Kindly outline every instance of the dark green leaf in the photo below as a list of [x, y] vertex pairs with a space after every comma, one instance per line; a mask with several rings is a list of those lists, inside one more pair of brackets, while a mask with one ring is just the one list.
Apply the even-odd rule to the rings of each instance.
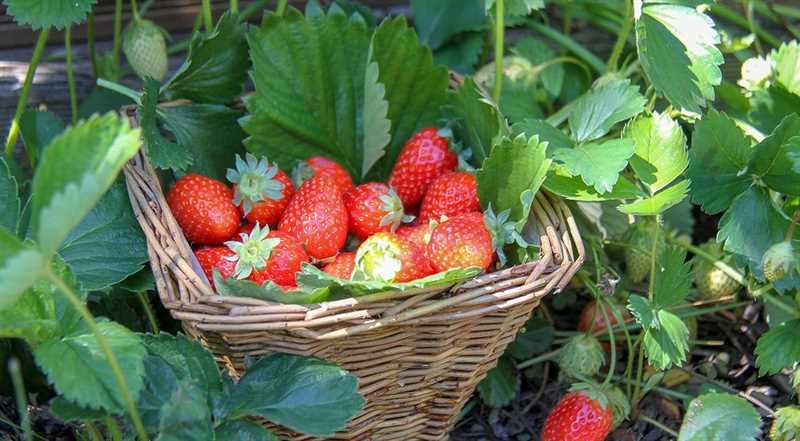
[[203, 399], [204, 391], [195, 385], [182, 382], [169, 398], [161, 410], [161, 422], [159, 428], [159, 434], [155, 441], [211, 441], [215, 440], [210, 408], [207, 402]]
[[692, 199], [695, 203], [701, 204], [704, 211], [710, 214], [718, 213], [728, 208], [734, 199], [751, 185], [753, 179], [743, 172], [746, 168], [752, 151], [749, 140], [730, 117], [712, 109], [696, 124], [692, 138], [692, 147], [689, 152], [690, 161], [687, 173], [693, 184], [691, 193]]
[[436, 50], [452, 37], [464, 31], [474, 31], [484, 29], [489, 25], [481, 0], [412, 0], [411, 5], [414, 16], [414, 22], [421, 42]]
[[579, 142], [590, 141], [601, 137], [608, 133], [615, 124], [635, 116], [643, 111], [646, 100], [639, 92], [638, 86], [631, 85], [629, 80], [613, 80], [596, 86], [586, 94], [574, 102], [568, 119], [571, 132], [574, 139]]
[[640, 181], [644, 183], [653, 194], [669, 185], [682, 174], [688, 165], [688, 158], [686, 138], [680, 126], [667, 114], [660, 114], [656, 112], [651, 116], [636, 119], [626, 129], [626, 135], [635, 141], [635, 154], [630, 160], [630, 164]]
[[690, 187], [690, 181], [686, 180], [682, 180], [674, 185], [652, 196], [619, 206], [619, 210], [625, 213], [641, 216], [654, 216], [661, 213], [678, 204], [685, 199]]
[[538, 91], [532, 83], [523, 79], [511, 79], [506, 77], [503, 84], [500, 101], [500, 109], [502, 113], [512, 124], [523, 120], [526, 118], [541, 118], [544, 116], [542, 111], [536, 101]]
[[14, 17], [16, 22], [23, 25], [28, 25], [35, 30], [51, 27], [61, 29], [72, 24], [82, 22], [98, 0], [2, 0], [7, 8], [6, 13]]
[[800, 155], [800, 117], [795, 113], [786, 116], [771, 134], [754, 147], [749, 165], [750, 171], [760, 177], [768, 187], [778, 192], [795, 196], [800, 195], [800, 170], [795, 170], [792, 159], [793, 155]]
[[538, 136], [540, 140], [548, 142], [548, 151], [551, 152], [556, 149], [563, 148], [571, 148], [575, 146], [570, 138], [560, 130], [554, 127], [545, 121], [538, 119], [526, 119], [517, 123], [512, 126], [512, 132], [514, 136], [524, 134], [529, 137]]
[[32, 231], [45, 255], [55, 252], [74, 227], [78, 225], [112, 184], [124, 163], [134, 155], [139, 147], [139, 131], [130, 129], [127, 123], [113, 113], [103, 116], [97, 116], [68, 129], [53, 140], [44, 152], [33, 181], [32, 190]]
[[[505, 15], [507, 18], [512, 17], [523, 17], [528, 15], [532, 10], [544, 8], [544, 0], [507, 0], [505, 3]], [[485, 8], [488, 13], [494, 6], [495, 0], [485, 0]]]
[[162, 89], [169, 99], [183, 98], [200, 103], [213, 103], [224, 104], [232, 101], [240, 95], [243, 88], [250, 62], [248, 56], [244, 25], [240, 23], [238, 13], [226, 12], [219, 20], [213, 31], [207, 34], [197, 32], [193, 37], [186, 60]]
[[36, 250], [24, 244], [13, 234], [4, 228], [0, 227], [0, 311], [15, 304], [19, 298], [42, 274], [46, 264], [46, 259]]
[[464, 74], [473, 74], [475, 71], [475, 67], [479, 60], [485, 41], [484, 34], [479, 32], [470, 32], [463, 35], [457, 40], [453, 41], [438, 49], [433, 54], [433, 60], [435, 64], [445, 65], [452, 70]]
[[49, 410], [54, 416], [60, 420], [68, 422], [81, 422], [98, 420], [103, 418], [108, 415], [106, 412], [81, 406], [62, 397], [58, 396], [49, 402]]
[[192, 341], [182, 335], [172, 336], [163, 332], [157, 335], [144, 334], [142, 338], [148, 353], [161, 358], [172, 368], [178, 378], [183, 380], [190, 379], [205, 390], [212, 392], [218, 392], [222, 390], [222, 382], [218, 368], [212, 354], [196, 341]]
[[188, 146], [172, 142], [162, 135], [158, 123], [158, 82], [149, 78], [145, 80], [145, 85], [139, 108], [139, 113], [143, 138], [151, 164], [155, 167], [166, 170], [183, 171], [194, 161]]
[[497, 107], [481, 88], [468, 76], [462, 85], [457, 91], [449, 93], [449, 105], [446, 109], [447, 114], [456, 120], [455, 134], [472, 152], [477, 164], [481, 165], [490, 153], [495, 141], [501, 136], [507, 135], [510, 131], [503, 117]]
[[141, 270], [129, 276], [125, 279], [117, 284], [116, 287], [130, 292], [139, 293], [137, 292], [151, 291], [156, 289], [154, 276], [149, 266], [146, 266]]
[[105, 113], [111, 111], [118, 111], [122, 106], [134, 104], [130, 97], [121, 94], [103, 87], [95, 86], [89, 94], [79, 105], [78, 118], [87, 118], [96, 113]]
[[145, 238], [131, 208], [125, 184], [118, 179], [85, 218], [68, 236], [59, 250], [59, 254], [71, 268], [82, 288], [86, 290], [98, 290], [114, 284], [137, 272], [148, 259]]
[[[35, 360], [61, 395], [80, 405], [95, 409], [99, 407], [117, 415], [125, 411], [125, 406], [110, 366], [93, 333], [69, 335], [61, 339], [46, 341], [34, 349]], [[143, 383], [142, 379], [144, 372], [143, 360], [145, 351], [139, 339], [135, 334], [118, 324], [111, 322], [100, 322], [99, 328], [120, 364], [124, 367], [123, 374], [133, 400], [137, 399]]]
[[[162, 358], [158, 356], [148, 355], [144, 359], [144, 371], [143, 386], [136, 404], [144, 425], [148, 432], [157, 432], [161, 421], [161, 411], [179, 386], [179, 383], [189, 383], [190, 379], [179, 380], [174, 369]], [[203, 402], [208, 403], [208, 399], [203, 399]]]
[[501, 213], [506, 210], [511, 210], [509, 220], [516, 223], [519, 232], [527, 220], [533, 200], [545, 178], [551, 162], [546, 156], [547, 143], [539, 142], [537, 135], [527, 138], [522, 134], [513, 139], [505, 137], [493, 148], [489, 157], [483, 162], [483, 166], [476, 174], [478, 186], [478, 196], [483, 208], [487, 209], [490, 205], [495, 213]]
[[218, 293], [222, 296], [249, 297], [277, 303], [296, 304], [304, 304], [319, 303], [328, 299], [331, 295], [331, 291], [325, 288], [304, 290], [300, 289], [286, 292], [273, 282], [269, 281], [261, 285], [251, 281], [232, 278], [223, 279], [216, 271], [214, 277], [214, 282]]
[[5, 229], [12, 233], [16, 233], [18, 228], [21, 206], [18, 190], [17, 180], [12, 174], [4, 158], [0, 158], [0, 227]]
[[692, 268], [690, 263], [686, 261], [686, 253], [685, 249], [678, 247], [671, 246], [665, 248], [657, 261], [656, 270], [654, 292], [654, 298], [655, 306], [659, 308], [668, 308], [682, 303], [686, 298], [692, 283]]
[[632, 140], [624, 138], [604, 142], [583, 144], [571, 149], [563, 148], [553, 151], [552, 157], [565, 165], [572, 174], [579, 175], [585, 184], [592, 186], [599, 194], [612, 191], [619, 178], [619, 173], [626, 168], [629, 159], [634, 153], [634, 144]]
[[527, 322], [522, 330], [508, 347], [507, 353], [517, 360], [522, 360], [544, 352], [549, 349], [553, 341], [554, 333], [554, 328], [546, 321], [535, 316]]
[[20, 133], [28, 153], [32, 156], [31, 160], [35, 163], [45, 147], [59, 134], [64, 130], [64, 124], [55, 114], [49, 111], [44, 111], [29, 109], [24, 112], [20, 120]]
[[765, 134], [773, 131], [786, 115], [796, 112], [800, 105], [800, 96], [791, 93], [782, 86], [778, 84], [774, 84], [766, 89], [754, 91], [751, 98], [751, 109], [749, 115], [749, 119], [755, 127]]
[[564, 68], [562, 63], [551, 63], [556, 56], [555, 52], [548, 46], [540, 40], [533, 37], [527, 37], [518, 41], [511, 50], [514, 54], [526, 58], [534, 67], [545, 66], [548, 62], [549, 64], [537, 75], [544, 87], [554, 98], [560, 95], [564, 79]]
[[328, 436], [341, 429], [361, 410], [365, 401], [357, 391], [357, 378], [332, 363], [315, 358], [284, 354], [274, 354], [263, 358], [249, 365], [245, 374], [238, 383], [227, 389], [221, 404], [222, 413], [229, 418], [238, 418], [246, 416], [258, 416], [296, 431], [315, 436]]
[[775, 374], [785, 368], [792, 367], [800, 358], [800, 320], [796, 319], [781, 324], [772, 328], [758, 339], [755, 353], [757, 356], [757, 363], [760, 375], [768, 375]]
[[511, 402], [516, 396], [520, 385], [520, 381], [514, 369], [513, 364], [508, 357], [504, 356], [499, 359], [498, 363], [477, 386], [478, 391], [483, 402], [491, 407], [498, 408], [502, 407]]
[[225, 440], [248, 441], [280, 441], [277, 437], [261, 425], [247, 420], [232, 420], [221, 423], [215, 430], [215, 439], [219, 441]]
[[733, 395], [720, 393], [712, 393], [696, 397], [689, 405], [679, 434], [678, 441], [755, 441], [761, 433], [760, 429], [762, 421], [755, 409], [744, 399]]
[[678, 366], [687, 360], [689, 331], [681, 318], [672, 313], [665, 310], [656, 310], [657, 326], [648, 328], [645, 332], [643, 341], [646, 356], [651, 365], [657, 369], [664, 370], [674, 366]]
[[620, 176], [610, 192], [606, 192], [601, 194], [596, 191], [594, 187], [586, 185], [580, 177], [571, 173], [567, 167], [558, 163], [553, 163], [544, 184], [544, 186], [547, 190], [566, 198], [573, 200], [584, 201], [595, 201], [625, 199], [638, 197], [644, 195], [638, 187], [623, 176]]

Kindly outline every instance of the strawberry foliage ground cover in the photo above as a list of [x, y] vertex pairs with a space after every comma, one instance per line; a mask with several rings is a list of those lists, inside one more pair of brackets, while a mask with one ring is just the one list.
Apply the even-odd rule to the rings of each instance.
[[[411, 1], [411, 17], [376, 18], [369, 9], [352, 1], [309, 2], [302, 10], [261, 1], [241, 10], [236, 0], [216, 21], [204, 4], [191, 40], [168, 48], [164, 32], [146, 17], [150, 2], [130, 2], [132, 17], [111, 52], [91, 55], [98, 88], [84, 104], [73, 99], [72, 121], [63, 122], [46, 110], [27, 109], [24, 88], [0, 165], [0, 330], [4, 360], [2, 422], [9, 435], [21, 439], [271, 440], [276, 436], [249, 419], [256, 416], [317, 437], [336, 432], [364, 406], [353, 376], [331, 362], [279, 354], [250, 360], [246, 375], [236, 381], [218, 369], [211, 354], [179, 333], [179, 326], [158, 304], [143, 235], [132, 212], [120, 170], [143, 142], [166, 187], [191, 172], [222, 180], [238, 155], [265, 156], [287, 171], [311, 156], [324, 156], [339, 163], [357, 183], [388, 180], [406, 141], [423, 127], [437, 127], [459, 157], [459, 168], [474, 175], [481, 207], [501, 222], [493, 241], [505, 266], [536, 260], [539, 252], [530, 209], [540, 188], [567, 200], [582, 232], [588, 261], [565, 290], [547, 298], [476, 391], [455, 428], [453, 439], [564, 440], [571, 426], [581, 439], [792, 440], [800, 433], [799, 386], [800, 322], [797, 224], [800, 220], [800, 59], [796, 6], [760, 0], [743, 1], [741, 13], [727, 4], [692, 0], [568, 1], [557, 0]], [[477, 268], [457, 269], [405, 283], [371, 280], [345, 281], [305, 264], [293, 291], [212, 275], [219, 293], [299, 303], [461, 281], [477, 274]], [[40, 32], [28, 75], [33, 74], [51, 29], [66, 29], [66, 67], [71, 72], [70, 27], [90, 18], [95, 1], [2, 0], [16, 21]], [[604, 54], [591, 53], [571, 36], [585, 27], [610, 35], [613, 46]], [[142, 127], [135, 129], [113, 112], [122, 102], [137, 106]], [[185, 48], [185, 61], [175, 72], [167, 72], [167, 51]], [[118, 84], [121, 76], [134, 73], [143, 79], [138, 91]], [[597, 416], [582, 426], [571, 424], [581, 411]], [[451, 88], [449, 70], [460, 79]]]

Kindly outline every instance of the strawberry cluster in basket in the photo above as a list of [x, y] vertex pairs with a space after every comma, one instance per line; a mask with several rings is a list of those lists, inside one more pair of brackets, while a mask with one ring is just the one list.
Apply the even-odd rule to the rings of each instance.
[[458, 170], [458, 156], [450, 150], [448, 140], [434, 128], [424, 128], [406, 142], [392, 170], [388, 183], [372, 182], [354, 185], [350, 175], [340, 164], [321, 156], [310, 157], [293, 170], [293, 179], [266, 158], [258, 158], [248, 153], [244, 159], [236, 155], [236, 169], [229, 169], [226, 177], [231, 185], [208, 177], [192, 174], [181, 177], [168, 192], [167, 201], [174, 216], [187, 238], [195, 247], [195, 255], [212, 285], [214, 270], [225, 278], [246, 279], [261, 284], [271, 281], [287, 292], [297, 286], [296, 275], [305, 263], [311, 263], [337, 278], [402, 283], [456, 268], [477, 267], [489, 271], [495, 258], [492, 235], [486, 225], [477, 194], [476, 179], [472, 173]]

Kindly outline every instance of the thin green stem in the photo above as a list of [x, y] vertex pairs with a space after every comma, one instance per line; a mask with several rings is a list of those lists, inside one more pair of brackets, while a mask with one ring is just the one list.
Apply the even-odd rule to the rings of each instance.
[[147, 293], [141, 291], [136, 294], [142, 305], [142, 307], [147, 317], [151, 330], [152, 334], [159, 334], [159, 329], [157, 321], [150, 302], [147, 297]]
[[71, 26], [67, 26], [65, 30], [64, 40], [66, 57], [66, 62], [65, 60], [68, 87], [71, 112], [71, 121], [73, 125], [77, 123], [78, 110], [76, 86], [75, 82], [73, 64], [73, 57], [71, 39], [72, 41], [71, 30]]
[[788, 5], [778, 4], [774, 4], [770, 6], [774, 9], [774, 11], [779, 14], [787, 17], [796, 19], [800, 19], [800, 8], [795, 8]]
[[111, 90], [128, 97], [138, 104], [141, 104], [141, 94], [123, 85], [110, 81], [106, 80], [102, 78], [97, 78], [97, 86], [105, 88]]
[[652, 425], [676, 439], [679, 437], [678, 433], [659, 422], [643, 414], [639, 414], [638, 419], [642, 421]]
[[545, 353], [531, 359], [522, 362], [517, 364], [517, 369], [524, 369], [539, 363], [550, 360], [558, 356], [561, 351], [561, 348]]
[[94, 10], [89, 15], [87, 19], [87, 44], [91, 65], [92, 73], [94, 77], [98, 77], [97, 60], [97, 54], [95, 44], [95, 21]]
[[767, 303], [779, 309], [793, 317], [800, 318], [800, 311], [795, 307], [785, 302], [780, 298], [768, 292], [765, 292], [759, 296]]
[[[9, 161], [13, 161], [14, 148], [20, 132], [19, 120], [24, 112], [34, 76], [49, 35], [50, 28], [44, 28], [39, 34], [26, 74], [22, 89], [18, 99], [16, 108], [6, 140], [5, 145], [5, 154]], [[35, 152], [29, 151], [26, 146], [26, 151], [31, 162], [31, 166], [35, 166]]]
[[606, 64], [598, 57], [592, 53], [573, 39], [552, 28], [534, 20], [528, 20], [527, 23], [530, 28], [557, 43], [576, 55], [580, 59], [587, 63], [593, 70], [600, 74], [606, 73]]
[[275, 12], [278, 16], [283, 16], [284, 13], [287, 7], [288, 1], [289, 0], [278, 0]]
[[28, 402], [23, 379], [18, 359], [12, 356], [8, 364], [8, 370], [12, 380], [20, 423], [25, 441], [32, 441], [32, 429], [30, 417], [28, 410]]
[[202, 0], [202, 14], [205, 31], [208, 33], [212, 32], [213, 28], [212, 12], [211, 7], [210, 0]]
[[121, 41], [122, 25], [122, 20], [123, 0], [115, 0], [113, 31], [112, 59], [116, 68], [120, 66]]
[[504, 51], [504, 34], [505, 30], [504, 19], [504, 0], [495, 0], [495, 14], [493, 27], [494, 31], [495, 78], [494, 79], [493, 98], [495, 103], [499, 103], [501, 95], [504, 75], [503, 63]]
[[687, 242], [676, 240], [671, 237], [667, 237], [667, 241], [671, 244], [681, 247], [689, 251], [712, 264], [741, 285], [746, 285], [746, 281], [745, 276], [735, 269], [715, 257], [701, 248]]
[[613, 72], [618, 70], [618, 64], [619, 58], [627, 42], [628, 36], [632, 28], [633, 22], [633, 13], [632, 0], [624, 0], [625, 8], [625, 13], [621, 28], [618, 35], [607, 64], [606, 66], [607, 70]]
[[[738, 12], [733, 10], [726, 6], [718, 3], [711, 3], [710, 8], [712, 14], [722, 19], [743, 29], [748, 30], [750, 26], [746, 18], [742, 17]], [[762, 41], [773, 47], [779, 47], [782, 41], [760, 27], [756, 26], [754, 32]]]
[[[23, 428], [12, 421], [6, 418], [2, 412], [0, 412], [0, 422], [8, 426], [13, 428], [19, 432], [23, 432]], [[34, 431], [32, 432], [32, 436], [37, 439], [44, 441], [51, 441]]]
[[109, 433], [113, 441], [121, 441], [123, 440], [121, 432], [115, 420], [110, 416], [106, 416], [104, 420]]
[[[754, 15], [754, 6], [752, 0], [742, 0], [742, 6], [744, 10], [748, 26], [748, 30], [755, 35], [756, 30], [758, 27], [755, 22]], [[756, 38], [754, 41], [757, 53], [761, 56], [763, 56], [763, 48], [760, 39]]]
[[102, 435], [99, 430], [92, 422], [88, 421], [86, 423], [85, 421], [86, 430], [88, 431], [92, 441], [103, 441]]
[[656, 214], [652, 235], [652, 243], [650, 253], [650, 263], [651, 263], [648, 288], [648, 297], [651, 303], [654, 299], [655, 279], [658, 255], [657, 255], [660, 231], [660, 216]]
[[[675, 398], [681, 400], [691, 400], [693, 397], [690, 395], [686, 394], [670, 389], [656, 386], [652, 390], [660, 394], [668, 397]], [[633, 385], [634, 381], [621, 376], [614, 376], [613, 380], [616, 381], [622, 382], [628, 385]]]
[[133, 400], [122, 370], [108, 342], [103, 334], [94, 318], [84, 303], [73, 290], [69, 285], [68, 285], [48, 266], [45, 274], [47, 278], [68, 301], [84, 320], [91, 331], [92, 331], [101, 350], [104, 354], [110, 366], [121, 395], [122, 401], [125, 403], [134, 426], [140, 441], [149, 441], [147, 433], [144, 427], [139, 413]]
[[632, 400], [632, 408], [636, 408], [639, 402], [642, 397], [640, 396], [642, 389], [641, 385], [643, 377], [644, 371], [644, 350], [643, 345], [640, 344], [638, 350], [636, 371], [636, 375], [634, 387], [634, 391]]
[[131, 8], [133, 19], [137, 22], [141, 20], [141, 18], [139, 14], [139, 11], [136, 0], [130, 0]]
[[[604, 386], [610, 384], [611, 378], [614, 373], [616, 369], [616, 339], [611, 326], [606, 326], [608, 333], [610, 341], [610, 362], [608, 372], [603, 382]], [[603, 315], [606, 324], [608, 325], [612, 323], [609, 318], [608, 314], [604, 305], [600, 309]], [[605, 302], [605, 298], [600, 301]]]
[[235, 13], [238, 12], [239, 8], [238, 0], [230, 0], [229, 4], [229, 8], [231, 11]]

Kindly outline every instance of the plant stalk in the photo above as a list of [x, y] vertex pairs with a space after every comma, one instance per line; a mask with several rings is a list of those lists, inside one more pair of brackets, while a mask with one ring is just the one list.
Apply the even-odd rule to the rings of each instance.
[[116, 0], [115, 3], [113, 30], [113, 37], [112, 56], [114, 65], [117, 69], [120, 65], [121, 42], [122, 24], [122, 18], [123, 0]]
[[136, 0], [130, 0], [131, 8], [132, 15], [134, 20], [138, 22], [139, 20], [140, 22], [141, 18], [139, 14], [139, 11]]
[[495, 103], [499, 104], [501, 95], [504, 75], [503, 63], [504, 53], [504, 0], [495, 0], [494, 38], [495, 74], [493, 92], [493, 98]]
[[109, 433], [113, 441], [123, 441], [122, 435], [120, 430], [115, 420], [110, 416], [106, 416], [104, 420]]
[[101, 434], [97, 427], [91, 422], [86, 421], [88, 422], [85, 422], [86, 430], [88, 431], [92, 441], [103, 441], [102, 435]]
[[561, 352], [561, 348], [545, 353], [531, 359], [522, 362], [517, 364], [516, 367], [519, 369], [524, 369], [539, 363], [550, 360], [558, 356]]
[[95, 44], [95, 21], [94, 10], [89, 15], [87, 19], [87, 45], [89, 53], [90, 59], [91, 64], [92, 74], [95, 78], [98, 76], [97, 61], [97, 54]]
[[47, 278], [58, 290], [62, 294], [85, 321], [87, 325], [93, 333], [101, 350], [107, 359], [120, 392], [125, 403], [140, 441], [150, 441], [142, 422], [141, 417], [131, 396], [131, 394], [118, 361], [109, 344], [91, 313], [75, 292], [58, 276], [53, 271], [48, 265], [45, 273]]
[[146, 292], [141, 291], [136, 294], [141, 303], [148, 320], [152, 333], [157, 335], [160, 332], [156, 318]]
[[[711, 3], [710, 8], [712, 14], [719, 17], [728, 22], [746, 30], [750, 30], [750, 26], [746, 18], [743, 17], [737, 12], [724, 5], [717, 3]], [[773, 47], [779, 47], [781, 44], [781, 40], [771, 34], [758, 26], [755, 26], [754, 32], [758, 38]]]
[[573, 39], [561, 33], [560, 32], [534, 20], [528, 20], [527, 23], [530, 28], [557, 43], [576, 55], [580, 59], [587, 63], [596, 73], [603, 74], [606, 72], [606, 65], [601, 59], [592, 53]]
[[230, 0], [229, 4], [229, 8], [232, 12], [237, 13], [239, 9], [238, 0]]
[[611, 322], [605, 307], [605, 299], [604, 299], [597, 303], [601, 305], [601, 311], [606, 324], [610, 341], [610, 359], [608, 372], [603, 382], [603, 385], [609, 385], [616, 368], [616, 339], [613, 331], [612, 330]]
[[202, 14], [205, 31], [208, 33], [212, 32], [213, 28], [213, 24], [212, 13], [211, 7], [210, 0], [202, 0]]
[[288, 0], [278, 0], [275, 12], [278, 16], [283, 16], [284, 13], [287, 7]]
[[679, 246], [706, 260], [721, 270], [727, 275], [741, 285], [746, 285], [746, 281], [744, 275], [743, 275], [735, 269], [715, 257], [701, 248], [689, 243], [672, 239], [671, 237], [667, 237], [667, 241], [671, 244]]
[[16, 404], [24, 439], [26, 441], [32, 441], [32, 429], [30, 417], [28, 410], [28, 404], [26, 391], [18, 359], [12, 356], [8, 364], [8, 370], [11, 377], [14, 389]]
[[657, 262], [659, 256], [657, 254], [659, 241], [658, 240], [660, 232], [660, 216], [656, 214], [653, 230], [652, 242], [650, 253], [650, 264], [651, 262], [650, 273], [648, 283], [648, 297], [651, 303], [653, 302], [654, 298], [655, 281]]
[[654, 419], [651, 418], [643, 414], [639, 414], [638, 419], [642, 421], [652, 425], [676, 439], [679, 437], [679, 434], [673, 430]]
[[113, 91], [128, 97], [132, 99], [136, 104], [141, 104], [141, 95], [137, 92], [123, 85], [110, 81], [106, 80], [102, 78], [98, 78], [96, 83], [100, 87], [102, 87]]
[[621, 29], [619, 32], [618, 36], [607, 63], [606, 68], [609, 71], [613, 72], [618, 70], [618, 65], [619, 59], [627, 41], [628, 36], [632, 28], [633, 22], [633, 13], [632, 0], [624, 0], [625, 8], [625, 13]]
[[72, 26], [67, 26], [65, 30], [64, 40], [66, 57], [66, 62], [65, 60], [68, 88], [70, 101], [71, 115], [71, 121], [73, 125], [77, 123], [78, 111], [77, 96], [73, 65], [73, 57], [71, 39], [72, 41], [71, 30]]
[[[26, 74], [22, 89], [20, 93], [15, 111], [5, 143], [5, 154], [9, 161], [13, 161], [14, 148], [20, 132], [19, 122], [22, 115], [24, 113], [33, 79], [50, 32], [50, 28], [44, 28], [39, 34]], [[31, 162], [31, 166], [35, 166], [35, 160], [31, 153], [26, 146], [26, 151]]]

